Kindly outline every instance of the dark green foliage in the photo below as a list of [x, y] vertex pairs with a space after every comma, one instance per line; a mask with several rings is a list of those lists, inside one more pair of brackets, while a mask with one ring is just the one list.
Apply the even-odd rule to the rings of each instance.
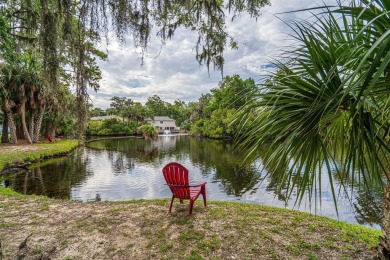
[[100, 116], [104, 116], [108, 115], [105, 113], [107, 112], [100, 108], [94, 108], [90, 107], [92, 108], [89, 111], [89, 115], [92, 117]]
[[213, 111], [217, 109], [238, 109], [245, 105], [248, 94], [252, 93], [257, 91], [257, 87], [253, 79], [250, 78], [246, 80], [241, 79], [239, 75], [235, 75], [231, 76], [226, 76], [219, 84], [219, 88], [211, 89], [212, 98], [209, 104], [205, 109], [207, 111]]
[[135, 102], [129, 98], [123, 97], [118, 97], [114, 96], [116, 97], [111, 98], [111, 105], [110, 103], [111, 108], [106, 112], [109, 113], [114, 114], [122, 117], [123, 119], [132, 120], [137, 122], [137, 124], [142, 123], [144, 122], [146, 118], [151, 117], [152, 113], [146, 106], [142, 106], [142, 104], [138, 102]]
[[162, 100], [158, 95], [154, 95], [154, 96], [148, 98], [147, 102], [145, 104], [146, 108], [150, 111], [152, 117], [153, 116], [168, 116], [168, 103]]
[[[2, 6], [1, 16], [5, 15], [7, 22], [0, 24], [6, 32], [0, 55], [4, 60], [2, 74], [4, 91], [0, 91], [2, 98], [7, 100], [8, 109], [1, 107], [3, 111], [11, 111], [7, 117], [14, 117], [18, 112], [23, 127], [24, 137], [30, 141], [38, 142], [43, 114], [47, 126], [45, 135], [55, 135], [57, 124], [62, 126], [61, 132], [67, 132], [76, 126], [79, 131], [84, 129], [85, 121], [86, 86], [97, 90], [100, 77], [100, 71], [96, 64], [95, 57], [105, 59], [105, 54], [95, 48], [93, 44], [97, 40], [96, 33], [81, 26], [75, 27], [77, 19], [73, 4], [68, 1], [59, 2], [51, 0], [39, 1], [31, 0], [1, 2]], [[67, 102], [70, 98], [64, 97], [64, 93], [71, 95], [68, 88], [72, 84], [76, 84], [76, 102]], [[16, 143], [14, 119], [10, 119], [11, 141]], [[76, 115], [79, 120], [78, 124], [74, 124], [73, 119]], [[30, 126], [27, 132], [27, 120]], [[69, 68], [74, 70], [69, 74]], [[60, 37], [66, 34], [68, 37]], [[74, 104], [78, 104], [77, 109]], [[65, 125], [68, 122], [72, 124]]]
[[155, 127], [149, 124], [142, 124], [138, 129], [138, 131], [145, 137], [143, 138], [149, 139], [153, 139], [158, 137], [158, 132], [155, 128]]
[[194, 121], [191, 131], [192, 134], [205, 136], [215, 138], [232, 138], [239, 133], [238, 129], [241, 122], [239, 120], [235, 120], [235, 116], [240, 108], [245, 105], [249, 94], [257, 93], [258, 89], [253, 79], [242, 80], [238, 75], [225, 77], [220, 83], [218, 88], [212, 89], [210, 94], [202, 95], [192, 112], [191, 117]]
[[135, 121], [130, 121], [126, 124], [123, 123], [117, 119], [113, 118], [109, 119], [108, 119], [101, 121], [90, 121], [87, 127], [87, 135], [100, 135], [104, 136], [111, 135], [131, 135], [136, 133], [136, 129], [137, 125]]
[[234, 118], [233, 116], [237, 111], [234, 109], [218, 109], [214, 110], [209, 118], [205, 118], [194, 122], [191, 132], [193, 134], [200, 134], [208, 137], [217, 138], [232, 137], [236, 133], [235, 129], [236, 125], [232, 123]]
[[[176, 121], [176, 125], [180, 127], [185, 126], [189, 124], [189, 119], [191, 112], [191, 110], [187, 104], [183, 101], [179, 100], [175, 100], [173, 104], [163, 101], [159, 96], [155, 95], [148, 98], [148, 99], [144, 107], [140, 102], [135, 102], [129, 98], [123, 97], [115, 97], [111, 98], [111, 108], [106, 110], [106, 114], [114, 114], [120, 116], [124, 119], [136, 121], [138, 124], [142, 124], [147, 118], [151, 118], [155, 116], [168, 116]], [[90, 110], [95, 114], [98, 112], [95, 108], [95, 110]]]
[[173, 105], [169, 104], [168, 105], [168, 116], [176, 121], [176, 125], [180, 127], [185, 129], [187, 127], [185, 126], [189, 124], [189, 118], [191, 113], [191, 109], [189, 107], [184, 101], [179, 100], [175, 100]]

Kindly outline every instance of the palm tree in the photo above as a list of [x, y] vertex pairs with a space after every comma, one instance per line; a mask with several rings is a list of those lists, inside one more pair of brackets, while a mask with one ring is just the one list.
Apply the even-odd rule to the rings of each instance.
[[268, 170], [278, 181], [278, 190], [286, 186], [290, 193], [295, 189], [298, 193], [298, 204], [307, 190], [312, 198], [316, 192], [321, 191], [321, 171], [326, 171], [331, 181], [334, 200], [336, 205], [336, 192], [333, 186], [333, 173], [344, 184], [349, 180], [363, 184], [366, 189], [378, 189], [384, 191], [383, 205], [384, 209], [383, 234], [379, 255], [384, 258], [389, 258], [390, 248], [390, 185], [385, 189], [390, 177], [390, 147], [389, 143], [390, 117], [390, 7], [388, 1], [384, 0], [369, 1], [363, 0], [359, 4], [353, 3], [349, 6], [339, 6], [334, 9], [324, 8], [322, 14], [316, 15], [316, 23], [295, 23], [292, 28], [298, 47], [285, 53], [282, 62], [275, 62], [279, 70], [261, 87], [261, 93], [252, 95], [241, 120], [245, 122], [250, 122], [249, 118], [254, 118], [244, 133], [246, 137], [243, 143], [253, 152], [262, 146], [267, 145], [267, 150], [264, 162]]
[[[5, 60], [9, 61], [14, 60], [15, 56], [15, 42], [12, 40], [7, 31], [7, 26], [9, 22], [7, 18], [0, 12], [0, 37], [2, 40], [0, 44], [1, 61], [0, 66], [1, 75], [0, 76], [0, 96], [2, 103], [2, 109], [5, 117], [4, 124], [6, 121], [7, 126], [3, 132], [2, 141], [4, 142], [17, 143], [16, 132], [16, 126], [14, 121], [13, 112], [11, 111], [13, 104], [11, 100], [11, 94], [9, 90], [9, 83], [12, 77], [13, 72], [14, 68], [14, 64], [3, 61]], [[6, 138], [3, 134], [8, 134], [7, 130], [8, 126], [10, 129], [11, 137], [9, 141], [7, 136]]]
[[[44, 86], [44, 83], [41, 77], [42, 67], [40, 62], [36, 54], [35, 56], [32, 52], [28, 52], [22, 56], [22, 68], [23, 84], [25, 87], [24, 92], [25, 109], [24, 118], [27, 110], [28, 111], [29, 119], [29, 127], [28, 129], [25, 122], [23, 126], [25, 138], [30, 142], [37, 142], [39, 137], [40, 123], [42, 121], [42, 117], [41, 113], [43, 113], [42, 108], [42, 102], [44, 102], [44, 94], [42, 90]], [[37, 118], [35, 118], [35, 114], [38, 114]], [[22, 118], [22, 122], [26, 120]]]
[[9, 143], [8, 132], [8, 120], [7, 115], [2, 112], [5, 110], [1, 104], [2, 109], [0, 110], [0, 114], [2, 114], [2, 128], [1, 139], [1, 143]]
[[17, 144], [16, 125], [14, 117], [14, 112], [15, 102], [13, 101], [15, 98], [15, 84], [14, 79], [15, 71], [17, 71], [17, 66], [14, 62], [3, 66], [1, 70], [2, 78], [0, 85], [0, 95], [2, 99], [4, 113], [7, 119], [8, 124], [10, 131], [11, 136], [9, 142], [13, 144]]

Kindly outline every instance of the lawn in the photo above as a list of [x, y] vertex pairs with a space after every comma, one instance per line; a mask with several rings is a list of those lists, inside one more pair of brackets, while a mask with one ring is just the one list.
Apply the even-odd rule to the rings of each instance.
[[44, 141], [39, 143], [29, 145], [24, 143], [16, 145], [6, 144], [0, 144], [0, 171], [5, 168], [11, 166], [19, 165], [28, 162], [38, 161], [55, 156], [61, 155], [66, 153], [78, 146], [79, 142], [76, 140], [61, 140], [54, 143], [49, 143], [48, 141]]

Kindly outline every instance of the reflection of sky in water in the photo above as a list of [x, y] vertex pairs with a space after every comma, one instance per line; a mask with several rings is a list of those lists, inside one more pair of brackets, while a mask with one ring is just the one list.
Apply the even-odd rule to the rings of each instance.
[[[98, 192], [102, 200], [117, 201], [122, 200], [141, 199], [170, 198], [172, 194], [166, 185], [162, 173], [162, 168], [169, 162], [176, 161], [184, 165], [189, 171], [190, 182], [206, 181], [207, 196], [209, 200], [224, 201], [238, 201], [280, 207], [285, 208], [285, 202], [279, 199], [273, 189], [269, 187], [271, 179], [266, 177], [262, 182], [258, 181], [266, 174], [260, 159], [251, 167], [241, 168], [241, 160], [238, 156], [233, 154], [231, 145], [226, 142], [205, 139], [199, 140], [188, 137], [161, 136], [155, 141], [149, 141], [132, 139], [92, 142], [87, 148], [81, 149], [67, 157], [37, 168], [41, 174], [37, 175], [34, 170], [27, 175], [31, 177], [27, 186], [25, 174], [14, 175], [9, 179], [0, 184], [4, 186], [12, 186], [19, 192], [30, 194], [41, 194], [54, 197], [86, 201], [95, 199]], [[370, 220], [370, 216], [377, 216], [380, 205], [380, 196], [366, 199], [362, 195], [355, 192], [351, 200], [363, 213], [358, 215], [350, 202], [342, 193], [338, 199], [339, 220], [354, 223], [367, 223], [375, 228], [379, 228], [375, 221]], [[303, 200], [300, 207], [294, 207], [295, 197], [294, 191], [288, 203], [287, 208], [292, 208], [337, 219], [333, 198], [326, 169], [325, 168], [322, 175], [321, 194], [322, 200], [317, 199], [310, 204], [306, 195]], [[337, 180], [334, 180], [336, 193], [338, 192]], [[38, 189], [41, 185], [44, 189]]]

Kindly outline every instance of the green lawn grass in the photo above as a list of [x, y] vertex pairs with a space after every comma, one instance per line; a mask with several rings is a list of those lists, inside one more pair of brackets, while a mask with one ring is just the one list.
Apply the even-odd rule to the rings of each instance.
[[54, 143], [45, 142], [28, 145], [17, 146], [1, 144], [0, 147], [0, 171], [7, 167], [27, 162], [32, 162], [37, 161], [59, 155], [63, 154], [70, 151], [79, 145], [79, 141], [75, 140], [62, 140]]

